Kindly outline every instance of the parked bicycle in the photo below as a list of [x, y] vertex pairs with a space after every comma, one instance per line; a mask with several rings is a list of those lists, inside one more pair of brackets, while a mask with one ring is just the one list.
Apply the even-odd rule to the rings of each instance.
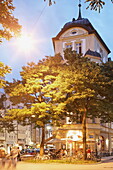
[[99, 162], [101, 161], [101, 155], [94, 152], [91, 153], [91, 158], [90, 159], [94, 161]]
[[34, 159], [37, 160], [50, 160], [51, 159], [50, 155], [45, 155], [41, 156], [40, 154], [37, 154]]

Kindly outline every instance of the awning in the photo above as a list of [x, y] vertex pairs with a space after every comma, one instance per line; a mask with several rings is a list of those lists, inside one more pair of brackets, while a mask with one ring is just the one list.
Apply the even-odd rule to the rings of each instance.
[[60, 139], [55, 138], [50, 140], [46, 143], [48, 144], [51, 144], [58, 143], [62, 142], [61, 139]]

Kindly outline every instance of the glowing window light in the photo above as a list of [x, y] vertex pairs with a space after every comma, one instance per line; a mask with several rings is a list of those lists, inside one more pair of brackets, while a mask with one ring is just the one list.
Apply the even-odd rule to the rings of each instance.
[[67, 134], [67, 138], [72, 138], [73, 141], [78, 141], [82, 139], [82, 132], [78, 130], [77, 131], [71, 130], [69, 130]]

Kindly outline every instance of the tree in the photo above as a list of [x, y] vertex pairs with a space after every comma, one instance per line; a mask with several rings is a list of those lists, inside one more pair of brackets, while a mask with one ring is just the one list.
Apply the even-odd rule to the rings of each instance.
[[13, 0], [0, 0], [0, 22], [1, 26], [0, 31], [0, 43], [2, 42], [3, 38], [7, 39], [8, 40], [13, 36], [18, 34], [20, 31], [21, 27], [18, 23], [18, 19], [14, 18], [13, 13], [13, 12], [15, 8], [13, 5]]
[[14, 131], [15, 127], [14, 126], [13, 120], [10, 119], [10, 122], [5, 116], [6, 110], [9, 109], [10, 106], [7, 102], [7, 98], [5, 94], [3, 94], [5, 93], [1, 94], [0, 99], [0, 132], [5, 132], [6, 134], [6, 130], [8, 132]]
[[113, 87], [113, 61], [108, 61], [110, 62], [103, 63], [101, 66], [102, 71], [106, 78], [106, 82], [107, 84], [106, 85], [108, 86], [105, 88], [109, 90], [105, 91], [106, 95], [105, 93], [106, 97], [108, 97], [112, 103], [113, 100], [112, 89], [111, 87]]
[[103, 63], [101, 66], [101, 71], [104, 76], [104, 83], [103, 87], [104, 86], [103, 88], [102, 97], [105, 98], [107, 103], [106, 103], [104, 107], [107, 107], [108, 111], [106, 113], [105, 112], [103, 116], [101, 116], [101, 121], [106, 123], [107, 122], [113, 122], [113, 114], [112, 110], [113, 104], [113, 92], [112, 94], [113, 86], [113, 61], [108, 61], [110, 62]]
[[63, 122], [61, 120], [67, 116], [70, 117], [71, 121], [76, 122], [82, 123], [83, 143], [84, 159], [86, 159], [86, 119], [88, 118], [92, 119], [98, 117], [104, 122], [113, 121], [113, 107], [112, 98], [107, 95], [110, 94], [113, 83], [112, 78], [113, 72], [109, 72], [112, 70], [113, 66], [109, 64], [104, 65], [100, 65], [94, 62], [92, 62], [87, 58], [80, 55], [70, 49], [66, 49], [64, 52], [65, 61], [58, 55], [54, 57], [47, 57], [38, 63], [30, 63], [26, 66], [21, 69], [23, 69], [21, 73], [22, 79], [21, 81], [15, 81], [11, 83], [5, 88], [7, 93], [11, 96], [11, 100], [12, 100], [14, 104], [22, 103], [26, 106], [21, 109], [11, 109], [7, 114], [9, 117], [9, 119], [17, 120], [26, 124], [34, 123], [36, 127], [42, 127], [42, 139], [40, 147], [41, 151], [40, 154], [43, 155], [43, 151], [45, 142], [45, 128], [46, 124], [56, 125]]
[[[87, 8], [86, 9], [90, 8], [92, 10], [98, 11], [97, 10], [100, 12], [100, 11], [103, 7], [105, 5], [105, 1], [99, 0], [87, 0], [84, 2], [89, 2], [89, 4]], [[113, 0], [110, 1], [113, 3]]]
[[66, 49], [64, 53], [64, 56], [66, 60], [66, 65], [65, 63], [62, 69], [62, 70], [54, 83], [60, 84], [59, 85], [59, 90], [57, 93], [57, 98], [59, 98], [59, 103], [64, 103], [65, 105], [65, 112], [68, 113], [67, 116], [70, 117], [71, 121], [76, 122], [82, 123], [83, 143], [83, 147], [84, 159], [86, 159], [86, 119], [89, 118], [100, 118], [103, 120], [112, 120], [113, 117], [111, 113], [113, 112], [113, 105], [110, 101], [106, 96], [106, 90], [110, 90], [106, 88], [108, 83], [106, 80], [106, 77], [104, 73], [99, 65], [95, 63], [90, 61], [88, 58], [82, 57], [75, 52], [70, 49]]
[[[5, 104], [6, 98], [5, 94], [2, 94], [0, 97], [0, 131], [4, 129], [3, 128], [7, 129], [8, 131], [12, 131], [13, 127], [13, 126], [12, 122], [8, 122], [7, 124], [6, 118], [5, 120], [3, 117], [5, 113], [6, 108], [4, 102]], [[6, 87], [4, 86], [6, 85], [5, 76], [6, 74], [11, 72], [11, 68], [6, 65], [4, 65], [1, 61], [0, 63], [0, 88]]]
[[[89, 4], [87, 8], [86, 9], [90, 8], [92, 10], [96, 10], [97, 12], [97, 9], [100, 13], [100, 11], [103, 7], [105, 5], [105, 1], [99, 0], [84, 0], [84, 2], [88, 2]], [[53, 0], [48, 0], [49, 4], [49, 6], [53, 4], [54, 3], [55, 5], [55, 1]], [[110, 1], [113, 3], [113, 0]], [[47, 0], [43, 0], [45, 1]]]
[[10, 119], [10, 122], [8, 118], [7, 120], [7, 116], [6, 118], [2, 117], [0, 117], [0, 132], [5, 132], [6, 134], [6, 131], [9, 133], [14, 131], [15, 130], [15, 126], [14, 125], [13, 120]]
[[5, 85], [5, 80], [4, 79], [6, 74], [11, 72], [11, 68], [6, 65], [4, 65], [1, 61], [0, 63], [0, 88], [4, 87]]
[[[42, 129], [42, 140], [40, 146], [40, 154], [43, 155], [44, 149], [44, 145], [46, 141], [45, 138], [45, 126], [48, 124], [52, 125], [61, 119], [60, 115], [61, 115], [64, 105], [62, 103], [57, 106], [55, 102], [54, 101], [54, 97], [55, 95], [53, 89], [59, 88], [58, 87], [55, 83], [53, 87], [53, 82], [55, 81], [56, 77], [58, 74], [58, 68], [62, 60], [63, 59], [59, 56], [54, 56], [56, 57], [47, 57], [38, 63], [37, 64], [33, 63], [30, 63], [26, 66], [21, 69], [23, 69], [21, 73], [20, 73], [22, 77], [22, 81], [15, 81], [12, 83], [7, 84], [6, 91], [11, 97], [11, 101], [15, 104], [18, 104], [22, 102], [25, 106], [21, 109], [10, 109], [8, 113], [7, 112], [7, 116], [10, 120], [10, 118], [19, 122], [23, 122], [25, 124], [23, 125], [30, 124], [35, 124], [34, 128], [38, 127]], [[17, 98], [16, 100], [14, 99]]]

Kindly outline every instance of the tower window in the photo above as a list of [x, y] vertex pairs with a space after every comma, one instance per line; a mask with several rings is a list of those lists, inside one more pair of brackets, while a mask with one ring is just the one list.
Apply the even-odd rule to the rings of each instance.
[[76, 34], [76, 31], [73, 31], [72, 34]]
[[75, 46], [75, 51], [79, 54], [83, 53], [82, 52], [82, 44], [80, 43], [76, 43]]

